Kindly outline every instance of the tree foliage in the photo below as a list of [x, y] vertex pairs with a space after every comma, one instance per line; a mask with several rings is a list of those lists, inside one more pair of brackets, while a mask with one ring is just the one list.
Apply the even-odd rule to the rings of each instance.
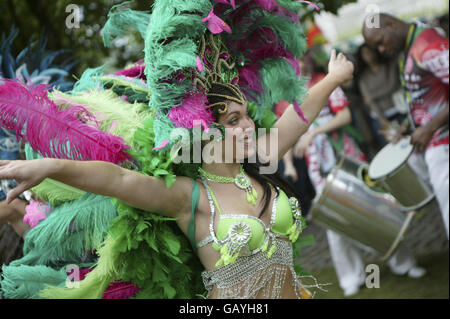
[[[0, 33], [8, 33], [14, 24], [20, 31], [19, 35], [14, 44], [13, 48], [17, 53], [26, 47], [31, 36], [37, 40], [43, 32], [48, 38], [48, 50], [68, 49], [73, 51], [67, 54], [82, 61], [74, 72], [78, 78], [87, 67], [93, 68], [103, 64], [109, 60], [114, 68], [123, 67], [127, 64], [143, 58], [142, 54], [143, 44], [141, 39], [137, 36], [117, 44], [115, 51], [105, 48], [101, 36], [101, 30], [106, 21], [108, 13], [113, 5], [124, 2], [124, 0], [98, 0], [94, 1], [84, 0], [58, 0], [54, 1], [42, 0], [0, 0]], [[317, 1], [311, 0], [324, 10], [335, 14], [341, 6], [357, 0], [325, 0]], [[70, 4], [76, 4], [82, 11], [79, 28], [67, 28], [66, 22], [70, 17], [71, 11], [66, 10]], [[146, 11], [151, 11], [153, 0], [137, 0], [129, 4], [132, 9]], [[306, 5], [308, 17], [318, 12]]]

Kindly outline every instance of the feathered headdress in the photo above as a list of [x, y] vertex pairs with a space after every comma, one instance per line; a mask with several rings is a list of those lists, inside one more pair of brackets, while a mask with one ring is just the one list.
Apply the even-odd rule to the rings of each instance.
[[[186, 105], [193, 97], [208, 97], [208, 90], [214, 82], [230, 87], [239, 97], [238, 102], [246, 100], [257, 105], [253, 118], [257, 125], [262, 122], [275, 103], [283, 99], [296, 104], [301, 103], [306, 92], [303, 79], [301, 79], [297, 59], [303, 55], [306, 47], [306, 41], [297, 15], [303, 4], [290, 0], [262, 0], [220, 1], [200, 0], [196, 1], [176, 0], [174, 1], [155, 1], [151, 19], [145, 38], [145, 51], [146, 75], [148, 86], [152, 93], [149, 105], [151, 109], [156, 111], [155, 128], [155, 146], [165, 152], [175, 141], [170, 140], [170, 132], [175, 127], [191, 127], [182, 121], [172, 121], [170, 114], [175, 111], [190, 113]], [[207, 101], [198, 98], [199, 105], [195, 120], [205, 123], [205, 128], [214, 121], [209, 115]]]

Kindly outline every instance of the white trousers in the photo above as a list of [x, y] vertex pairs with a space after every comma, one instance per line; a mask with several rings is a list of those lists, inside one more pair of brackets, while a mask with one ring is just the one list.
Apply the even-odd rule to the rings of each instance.
[[[350, 289], [364, 285], [366, 280], [365, 263], [363, 259], [361, 248], [355, 244], [352, 240], [331, 230], [326, 230], [330, 252], [335, 270], [337, 275], [340, 287], [344, 290]], [[404, 244], [400, 244], [399, 248], [395, 253], [388, 261], [388, 266], [393, 273], [400, 275], [406, 274], [409, 270], [417, 265], [413, 252]]]
[[430, 149], [425, 152], [425, 161], [427, 164], [430, 177], [430, 181], [441, 211], [448, 239], [449, 237], [449, 145], [441, 145]]
[[424, 153], [420, 154], [414, 153], [408, 162], [414, 171], [431, 185], [440, 209], [446, 231], [447, 237], [449, 239], [449, 145], [440, 145], [429, 149]]

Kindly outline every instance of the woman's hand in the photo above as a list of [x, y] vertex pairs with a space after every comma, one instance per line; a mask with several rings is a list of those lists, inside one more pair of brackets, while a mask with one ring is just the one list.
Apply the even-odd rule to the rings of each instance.
[[299, 158], [303, 158], [308, 148], [312, 143], [314, 139], [315, 134], [312, 132], [308, 132], [302, 136], [295, 146], [294, 149], [293, 153], [295, 157]]
[[39, 159], [24, 161], [18, 160], [10, 161], [6, 160], [0, 161], [0, 180], [9, 179], [17, 180], [18, 186], [9, 193], [7, 199], [7, 203], [9, 204], [21, 194], [25, 191], [41, 183], [50, 173], [50, 168], [49, 161], [45, 159]]
[[329, 72], [328, 73], [337, 83], [338, 86], [343, 84], [353, 79], [354, 66], [352, 62], [348, 61], [344, 54], [340, 52], [336, 57], [336, 50], [331, 50], [331, 56], [328, 67]]

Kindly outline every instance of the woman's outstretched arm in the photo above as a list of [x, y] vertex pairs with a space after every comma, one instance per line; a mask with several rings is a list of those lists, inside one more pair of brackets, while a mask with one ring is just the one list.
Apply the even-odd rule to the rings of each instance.
[[190, 199], [190, 192], [192, 188], [192, 182], [187, 178], [179, 177], [172, 187], [168, 188], [163, 180], [126, 169], [111, 163], [98, 161], [78, 161], [54, 159], [40, 159], [27, 161], [0, 161], [0, 179], [15, 179], [19, 184], [8, 196], [8, 203], [15, 199], [23, 192], [39, 184], [47, 177], [88, 192], [117, 198], [133, 207], [148, 211], [159, 213], [166, 216], [179, 217], [184, 211], [189, 211]]

